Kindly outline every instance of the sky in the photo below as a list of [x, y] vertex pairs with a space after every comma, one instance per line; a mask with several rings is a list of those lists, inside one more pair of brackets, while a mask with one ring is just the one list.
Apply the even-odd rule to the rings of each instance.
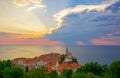
[[0, 45], [31, 45], [52, 46], [56, 46], [60, 45], [67, 46], [74, 46], [93, 45], [120, 45], [120, 21], [119, 23], [120, 17], [120, 0], [0, 0]]

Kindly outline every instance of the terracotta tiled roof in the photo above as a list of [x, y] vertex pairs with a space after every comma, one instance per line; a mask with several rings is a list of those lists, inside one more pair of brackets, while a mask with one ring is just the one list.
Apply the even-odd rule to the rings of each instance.
[[74, 63], [69, 63], [65, 62], [59, 65], [59, 70], [57, 71], [62, 72], [64, 71], [62, 70], [69, 69], [76, 70], [74, 69], [81, 67], [81, 65], [77, 63], [73, 62]]
[[28, 66], [28, 69], [31, 70], [35, 67], [32, 66]]
[[47, 69], [47, 73], [51, 73], [52, 71], [52, 69], [48, 67]]

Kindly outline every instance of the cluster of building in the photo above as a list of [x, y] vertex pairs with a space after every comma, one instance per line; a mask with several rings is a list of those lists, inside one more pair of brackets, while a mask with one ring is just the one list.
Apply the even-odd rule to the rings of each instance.
[[72, 69], [74, 71], [78, 68], [82, 66], [76, 62], [73, 62], [73, 57], [71, 53], [71, 52], [68, 51], [68, 49], [66, 49], [66, 52], [64, 61], [62, 63], [58, 63], [61, 61], [61, 57], [62, 55], [58, 53], [51, 53], [39, 56], [40, 57], [28, 58], [17, 58], [11, 61], [13, 62], [13, 63], [19, 66], [25, 70], [25, 71], [28, 70], [29, 70], [43, 66], [46, 66], [47, 68], [47, 72], [49, 73], [53, 70], [55, 70], [59, 73], [63, 72], [65, 69]]

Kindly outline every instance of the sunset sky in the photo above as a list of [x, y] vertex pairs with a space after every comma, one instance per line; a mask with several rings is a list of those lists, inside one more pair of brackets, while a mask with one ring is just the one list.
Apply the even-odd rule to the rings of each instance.
[[33, 45], [50, 46], [63, 45], [68, 46], [72, 46], [93, 45], [120, 45], [120, 0], [0, 0], [0, 45]]

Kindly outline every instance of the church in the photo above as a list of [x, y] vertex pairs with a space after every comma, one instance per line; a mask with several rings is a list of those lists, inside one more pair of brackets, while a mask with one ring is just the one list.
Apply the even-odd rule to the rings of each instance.
[[66, 53], [65, 62], [72, 63], [72, 59], [73, 57], [71, 53], [72, 52], [68, 52], [70, 51], [66, 48]]

